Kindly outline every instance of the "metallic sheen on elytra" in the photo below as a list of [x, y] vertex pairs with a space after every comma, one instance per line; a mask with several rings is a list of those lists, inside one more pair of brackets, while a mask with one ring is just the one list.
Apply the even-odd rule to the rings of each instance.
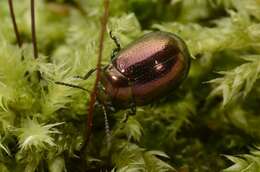
[[102, 75], [101, 82], [105, 89], [105, 92], [114, 105], [127, 106], [134, 101], [136, 105], [143, 105], [162, 97], [177, 86], [185, 79], [188, 73], [190, 64], [190, 56], [184, 42], [177, 36], [171, 33], [165, 32], [153, 32], [145, 35], [132, 43], [120, 51], [112, 62]]

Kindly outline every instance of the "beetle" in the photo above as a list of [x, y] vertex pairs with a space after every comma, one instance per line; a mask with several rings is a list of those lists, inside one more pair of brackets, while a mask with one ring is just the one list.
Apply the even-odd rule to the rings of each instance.
[[190, 64], [190, 56], [187, 47], [182, 39], [171, 33], [158, 31], [146, 34], [121, 50], [118, 53], [112, 60], [110, 65], [103, 72], [101, 79], [102, 84], [105, 89], [105, 93], [109, 98], [113, 104], [121, 107], [125, 107], [133, 102], [137, 105], [143, 105], [148, 104], [157, 99], [164, 96], [183, 81], [186, 77], [188, 73]]
[[[116, 46], [111, 56], [111, 63], [102, 68], [100, 84], [100, 90], [98, 93], [98, 99], [103, 105], [113, 107], [117, 109], [124, 109], [130, 107], [131, 111], [130, 113], [134, 114], [135, 112], [136, 106], [140, 106], [148, 104], [166, 95], [170, 91], [174, 89], [187, 77], [190, 66], [190, 54], [184, 41], [176, 35], [172, 33], [160, 31], [154, 31], [146, 34], [128, 45], [122, 49], [116, 37], [110, 31], [110, 37], [115, 41]], [[87, 79], [97, 69], [92, 69], [83, 77], [77, 77], [83, 79]], [[78, 87], [73, 85], [59, 82], [56, 83], [69, 86]]]

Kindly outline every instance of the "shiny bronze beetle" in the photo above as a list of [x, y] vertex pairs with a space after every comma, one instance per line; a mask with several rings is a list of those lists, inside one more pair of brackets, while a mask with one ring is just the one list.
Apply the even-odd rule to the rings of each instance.
[[181, 38], [171, 33], [158, 31], [159, 32], [153, 32], [146, 34], [121, 50], [118, 47], [119, 52], [114, 57], [110, 65], [103, 70], [102, 74], [101, 81], [105, 94], [109, 99], [113, 105], [118, 106], [125, 107], [134, 102], [135, 105], [142, 105], [147, 104], [164, 96], [178, 86], [186, 77], [188, 73], [190, 64], [190, 56], [187, 47]]

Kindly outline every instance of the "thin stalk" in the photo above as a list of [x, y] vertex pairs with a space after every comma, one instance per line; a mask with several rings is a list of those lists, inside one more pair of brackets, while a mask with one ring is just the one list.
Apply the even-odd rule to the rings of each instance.
[[38, 58], [38, 54], [37, 43], [36, 33], [35, 18], [35, 4], [34, 0], [31, 0], [31, 23], [32, 39], [33, 46], [34, 58], [36, 59]]
[[95, 83], [90, 96], [90, 100], [88, 108], [88, 113], [86, 121], [87, 123], [86, 127], [86, 131], [85, 140], [83, 146], [81, 150], [84, 152], [88, 144], [89, 143], [93, 125], [93, 118], [94, 108], [97, 96], [98, 89], [98, 85], [100, 80], [101, 68], [102, 55], [104, 42], [104, 37], [109, 14], [109, 0], [104, 0], [104, 13], [102, 18], [101, 19], [101, 28], [99, 41], [99, 45], [98, 58], [96, 68], [96, 78]]
[[14, 12], [13, 8], [13, 4], [12, 0], [8, 0], [9, 6], [10, 15], [12, 19], [13, 27], [15, 34], [17, 42], [19, 47], [21, 48], [22, 44], [20, 37], [19, 31], [17, 25]]

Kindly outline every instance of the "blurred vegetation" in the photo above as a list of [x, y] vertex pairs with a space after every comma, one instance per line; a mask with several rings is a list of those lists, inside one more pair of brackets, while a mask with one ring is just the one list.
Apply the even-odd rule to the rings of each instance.
[[[125, 124], [121, 122], [127, 110], [109, 114], [108, 118], [112, 134], [111, 149], [107, 151], [107, 141], [104, 126], [104, 116], [102, 110], [97, 107], [94, 116], [94, 128], [86, 158], [88, 171], [136, 172], [141, 171], [155, 172], [166, 171], [191, 172], [217, 171], [234, 172], [260, 172], [260, 109], [260, 35], [260, 0], [111, 0], [108, 30], [112, 30], [119, 40], [123, 47], [146, 32], [157, 30], [172, 32], [184, 39], [188, 46], [193, 58], [189, 75], [185, 82], [165, 98], [146, 106], [137, 108], [137, 114], [129, 118]], [[82, 167], [78, 154], [84, 138], [85, 119], [89, 97], [87, 93], [75, 88], [66, 87], [53, 83], [59, 81], [80, 85], [87, 89], [92, 89], [94, 77], [84, 81], [75, 78], [76, 75], [83, 75], [96, 65], [100, 20], [103, 13], [103, 0], [36, 0], [36, 29], [40, 59], [34, 60], [32, 52], [30, 22], [30, 2], [25, 0], [13, 0], [16, 18], [23, 43], [22, 49], [18, 48], [13, 30], [7, 1], [1, 0], [0, 5], [0, 167], [0, 172], [44, 172], [80, 171]], [[107, 64], [114, 45], [106, 32], [103, 64]], [[36, 77], [39, 71], [41, 78]]]

